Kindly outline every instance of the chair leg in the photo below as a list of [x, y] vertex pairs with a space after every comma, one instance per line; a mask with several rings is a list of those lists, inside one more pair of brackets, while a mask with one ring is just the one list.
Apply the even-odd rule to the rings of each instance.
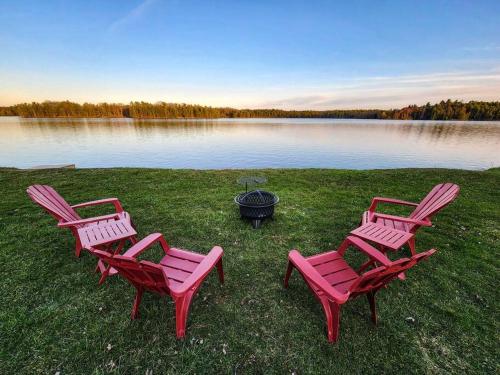
[[294, 267], [292, 263], [289, 261], [284, 281], [284, 287], [287, 288], [288, 288], [289, 283], [289, 279], [293, 270]]
[[118, 244], [114, 250], [112, 250], [112, 246], [110, 246], [109, 251], [111, 253], [114, 255], [120, 254], [124, 247], [126, 240], [120, 240], [118, 243]]
[[[95, 271], [95, 273], [99, 272], [102, 274], [106, 269], [107, 268], [103, 261], [100, 259], [99, 259], [96, 266]], [[109, 252], [110, 251], [109, 246], [110, 246], [109, 244], [107, 245], [99, 246], [98, 249], [100, 250]]]
[[75, 245], [75, 253], [76, 257], [80, 257], [81, 249], [82, 251], [82, 246], [78, 233], [77, 229], [74, 227], [73, 227], [70, 229], [74, 237], [76, 242]]
[[219, 279], [220, 283], [223, 284], [224, 282], [224, 273], [223, 268], [222, 257], [217, 263], [216, 265]]
[[75, 255], [76, 257], [80, 257], [81, 252], [82, 248], [81, 244], [79, 240], [77, 240], [75, 247]]
[[98, 282], [98, 285], [102, 285], [108, 276], [109, 274], [110, 267], [108, 265], [107, 267], [102, 273]]
[[328, 341], [331, 343], [337, 342], [339, 334], [340, 312], [340, 307], [337, 303], [330, 301], [326, 298], [320, 299], [325, 313], [326, 318], [327, 328]]
[[133, 307], [131, 314], [131, 319], [134, 320], [138, 317], [139, 313], [139, 306], [141, 302], [144, 289], [139, 287], [136, 287], [137, 293], [134, 300]]
[[176, 338], [181, 339], [185, 337], [187, 319], [189, 311], [190, 304], [194, 293], [191, 291], [182, 296], [175, 299], [176, 319]]
[[[410, 249], [412, 256], [415, 255], [416, 255], [415, 244], [415, 237], [413, 237], [408, 241], [408, 245]], [[406, 280], [406, 276], [404, 272], [403, 272], [398, 275], [398, 279], [402, 281]]]
[[415, 237], [413, 237], [408, 241], [408, 245], [410, 249], [412, 255], [416, 255], [415, 242]]
[[376, 308], [375, 299], [375, 292], [369, 292], [368, 291], [367, 296], [369, 302], [371, 313], [371, 319], [372, 321], [376, 326], [377, 322]]
[[137, 230], [137, 228], [134, 222], [130, 216], [130, 223], [133, 228], [133, 229]]

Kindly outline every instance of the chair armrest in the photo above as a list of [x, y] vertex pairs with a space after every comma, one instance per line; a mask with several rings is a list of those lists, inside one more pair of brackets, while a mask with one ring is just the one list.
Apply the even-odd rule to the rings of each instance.
[[325, 294], [329, 296], [338, 303], [341, 304], [346, 302], [350, 294], [342, 294], [333, 288], [316, 270], [297, 250], [291, 250], [288, 257], [289, 260], [305, 278], [310, 281], [317, 287], [322, 290]]
[[[216, 264], [223, 256], [223, 249], [218, 246], [214, 246], [211, 250], [199, 264], [191, 275], [177, 288], [171, 288], [171, 292], [174, 297], [179, 297], [186, 293], [190, 289], [192, 288], [205, 278], [210, 272]], [[167, 280], [168, 275], [164, 269], [164, 275]]]
[[59, 222], [57, 226], [63, 228], [67, 227], [71, 227], [86, 224], [95, 222], [108, 220], [112, 219], [116, 219], [119, 217], [117, 213], [113, 214], [112, 214], [100, 216], [89, 218], [73, 221], [65, 222]]
[[348, 236], [342, 243], [337, 251], [339, 254], [343, 256], [348, 247], [351, 245], [364, 253], [370, 258], [375, 261], [383, 265], [388, 266], [393, 262], [389, 259], [382, 253], [372, 246], [361, 239], [357, 237], [352, 236]]
[[423, 220], [418, 220], [410, 218], [403, 217], [397, 216], [378, 213], [374, 213], [374, 216], [380, 218], [385, 219], [412, 224], [423, 226], [431, 226], [432, 224], [430, 220], [429, 219]]
[[141, 253], [149, 248], [157, 242], [159, 242], [161, 246], [165, 253], [167, 253], [169, 249], [169, 246], [161, 233], [153, 233], [144, 238], [135, 244], [128, 250], [122, 255], [126, 257], [130, 257], [135, 258]]
[[380, 197], [374, 197], [368, 211], [373, 212], [375, 211], [377, 206], [379, 202], [395, 204], [399, 205], [412, 206], [416, 207], [419, 204], [415, 203], [397, 199]]
[[110, 203], [114, 205], [116, 212], [116, 213], [120, 213], [124, 211], [118, 198], [106, 198], [108, 199], [104, 199], [87, 202], [82, 203], [70, 206], [75, 209], [83, 207], [100, 205], [104, 204], [108, 204]]

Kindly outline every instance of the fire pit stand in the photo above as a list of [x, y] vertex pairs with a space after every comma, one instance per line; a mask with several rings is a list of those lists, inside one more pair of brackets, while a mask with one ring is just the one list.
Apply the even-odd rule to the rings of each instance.
[[250, 218], [253, 228], [255, 229], [259, 228], [262, 222], [266, 218], [272, 218], [274, 213], [274, 206], [279, 202], [279, 198], [273, 193], [261, 190], [255, 190], [248, 192], [248, 184], [252, 185], [258, 183], [263, 183], [267, 181], [264, 177], [242, 177], [237, 181], [241, 184], [245, 184], [246, 188], [246, 191], [237, 195], [234, 199], [235, 203], [239, 206], [241, 218]]

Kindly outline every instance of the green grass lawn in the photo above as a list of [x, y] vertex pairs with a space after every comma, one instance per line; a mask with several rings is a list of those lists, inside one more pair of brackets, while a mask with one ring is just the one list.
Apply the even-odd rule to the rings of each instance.
[[[481, 172], [435, 169], [415, 169], [364, 171], [318, 170], [264, 170], [249, 173], [264, 174], [270, 182], [264, 188], [276, 192], [281, 199], [274, 221], [266, 221], [259, 230], [253, 230], [248, 222], [242, 221], [232, 199], [242, 189], [235, 180], [249, 171], [205, 171], [138, 169], [23, 171], [2, 169], [0, 173], [0, 374], [26, 373], [151, 373], [292, 373], [499, 373], [499, 340], [498, 271], [500, 207], [500, 168]], [[327, 343], [323, 311], [298, 274], [293, 273], [288, 291], [281, 286], [289, 249], [298, 248], [305, 256], [335, 248], [358, 223], [362, 212], [369, 206], [372, 196], [389, 196], [418, 202], [436, 183], [450, 180], [462, 186], [459, 198], [434, 218], [434, 227], [421, 229], [417, 236], [417, 250], [438, 249], [438, 253], [408, 272], [406, 281], [396, 281], [378, 294], [379, 326], [371, 324], [366, 297], [347, 302], [342, 311], [339, 343]], [[192, 304], [185, 341], [175, 340], [174, 306], [171, 299], [145, 294], [138, 321], [129, 319], [135, 289], [117, 275], [100, 287], [94, 269], [96, 260], [85, 251], [80, 259], [74, 257], [74, 241], [68, 230], [58, 229], [54, 220], [28, 199], [24, 189], [33, 183], [51, 184], [72, 204], [107, 197], [118, 197], [137, 225], [140, 237], [156, 231], [164, 233], [170, 245], [206, 253], [216, 244], [224, 248], [225, 285], [220, 286], [215, 272], [209, 275]], [[144, 256], [156, 261], [162, 253], [157, 247]], [[82, 216], [111, 211], [106, 210], [81, 209]]]

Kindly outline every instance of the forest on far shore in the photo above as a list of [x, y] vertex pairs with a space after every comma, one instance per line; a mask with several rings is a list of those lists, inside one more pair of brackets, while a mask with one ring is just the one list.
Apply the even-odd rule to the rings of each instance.
[[96, 118], [203, 118], [328, 118], [426, 120], [500, 120], [500, 101], [491, 102], [475, 101], [464, 102], [448, 100], [433, 104], [428, 103], [422, 106], [412, 105], [399, 109], [384, 110], [374, 109], [326, 110], [291, 110], [269, 109], [237, 109], [226, 107], [213, 107], [197, 105], [159, 102], [154, 104], [145, 102], [131, 102], [127, 104], [105, 103], [94, 104], [88, 103], [80, 104], [67, 101], [47, 101], [39, 103], [24, 103], [6, 107], [0, 107], [0, 116], [17, 116], [31, 118], [51, 118], [68, 117], [81, 118], [85, 117]]

